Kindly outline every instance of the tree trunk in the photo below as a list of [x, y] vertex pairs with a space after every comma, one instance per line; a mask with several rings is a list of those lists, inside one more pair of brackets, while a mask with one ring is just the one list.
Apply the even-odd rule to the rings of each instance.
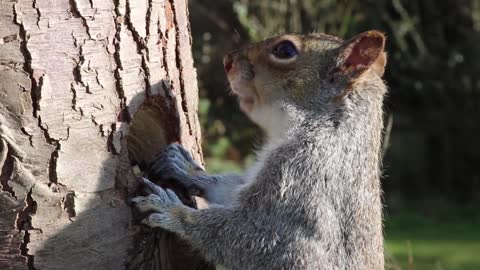
[[0, 248], [0, 269], [208, 269], [212, 268], [169, 233], [148, 230], [134, 224], [126, 199], [136, 190], [137, 176], [133, 172], [131, 164], [146, 165], [165, 143], [179, 142], [192, 151], [192, 155], [201, 162], [200, 129], [197, 117], [197, 94], [196, 75], [193, 66], [186, 0], [71, 0], [67, 1], [39, 0], [0, 1]]

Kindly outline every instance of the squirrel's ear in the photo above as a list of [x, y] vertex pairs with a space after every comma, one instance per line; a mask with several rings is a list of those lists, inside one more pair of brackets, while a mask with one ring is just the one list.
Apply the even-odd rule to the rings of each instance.
[[337, 66], [335, 73], [341, 74], [345, 75], [351, 79], [355, 79], [361, 76], [366, 70], [371, 69], [376, 72], [380, 76], [382, 76], [384, 72], [384, 68], [386, 64], [386, 53], [384, 52], [385, 42], [385, 38], [384, 34], [378, 31], [372, 30], [360, 34], [350, 40], [346, 41], [340, 46], [339, 50]]

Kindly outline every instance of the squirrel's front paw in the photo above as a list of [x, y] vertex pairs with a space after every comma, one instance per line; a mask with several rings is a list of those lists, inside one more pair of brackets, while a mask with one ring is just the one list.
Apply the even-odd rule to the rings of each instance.
[[179, 213], [183, 211], [185, 207], [177, 196], [172, 190], [168, 189], [165, 190], [144, 178], [143, 181], [146, 191], [151, 194], [147, 196], [139, 196], [130, 200], [139, 211], [144, 212], [152, 211], [154, 212], [142, 221], [143, 224], [152, 227], [160, 227], [171, 231], [181, 233], [181, 226], [177, 217]]
[[179, 144], [174, 143], [167, 146], [163, 149], [150, 166], [150, 172], [163, 178], [172, 178], [180, 181], [185, 178], [197, 171], [204, 171], [193, 159], [189, 152], [185, 149]]
[[175, 180], [186, 188], [189, 189], [195, 187], [195, 177], [204, 172], [202, 168], [195, 162], [189, 152], [183, 148], [180, 144], [170, 144], [163, 149], [162, 151], [150, 165], [148, 176], [168, 180]]

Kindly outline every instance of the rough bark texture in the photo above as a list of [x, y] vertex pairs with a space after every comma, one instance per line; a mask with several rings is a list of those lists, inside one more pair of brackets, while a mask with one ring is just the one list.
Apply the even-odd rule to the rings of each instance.
[[[173, 269], [187, 261], [193, 262], [186, 269], [205, 269], [209, 267], [198, 257], [190, 257], [188, 250], [171, 235], [163, 232], [139, 234], [140, 227], [132, 224], [130, 209], [124, 201], [135, 191], [137, 180], [131, 169], [131, 163], [146, 164], [165, 143], [179, 141], [191, 150], [194, 157], [201, 161], [200, 129], [197, 117], [197, 86], [190, 48], [191, 44], [186, 0], [34, 0], [0, 1], [0, 269]], [[179, 261], [172, 254], [177, 254], [183, 261]]]

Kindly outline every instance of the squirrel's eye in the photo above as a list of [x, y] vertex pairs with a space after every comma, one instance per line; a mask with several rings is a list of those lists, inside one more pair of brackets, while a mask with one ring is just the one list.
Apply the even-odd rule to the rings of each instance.
[[273, 48], [272, 54], [276, 57], [280, 59], [289, 59], [295, 57], [298, 53], [298, 52], [294, 44], [290, 41], [282, 41]]

